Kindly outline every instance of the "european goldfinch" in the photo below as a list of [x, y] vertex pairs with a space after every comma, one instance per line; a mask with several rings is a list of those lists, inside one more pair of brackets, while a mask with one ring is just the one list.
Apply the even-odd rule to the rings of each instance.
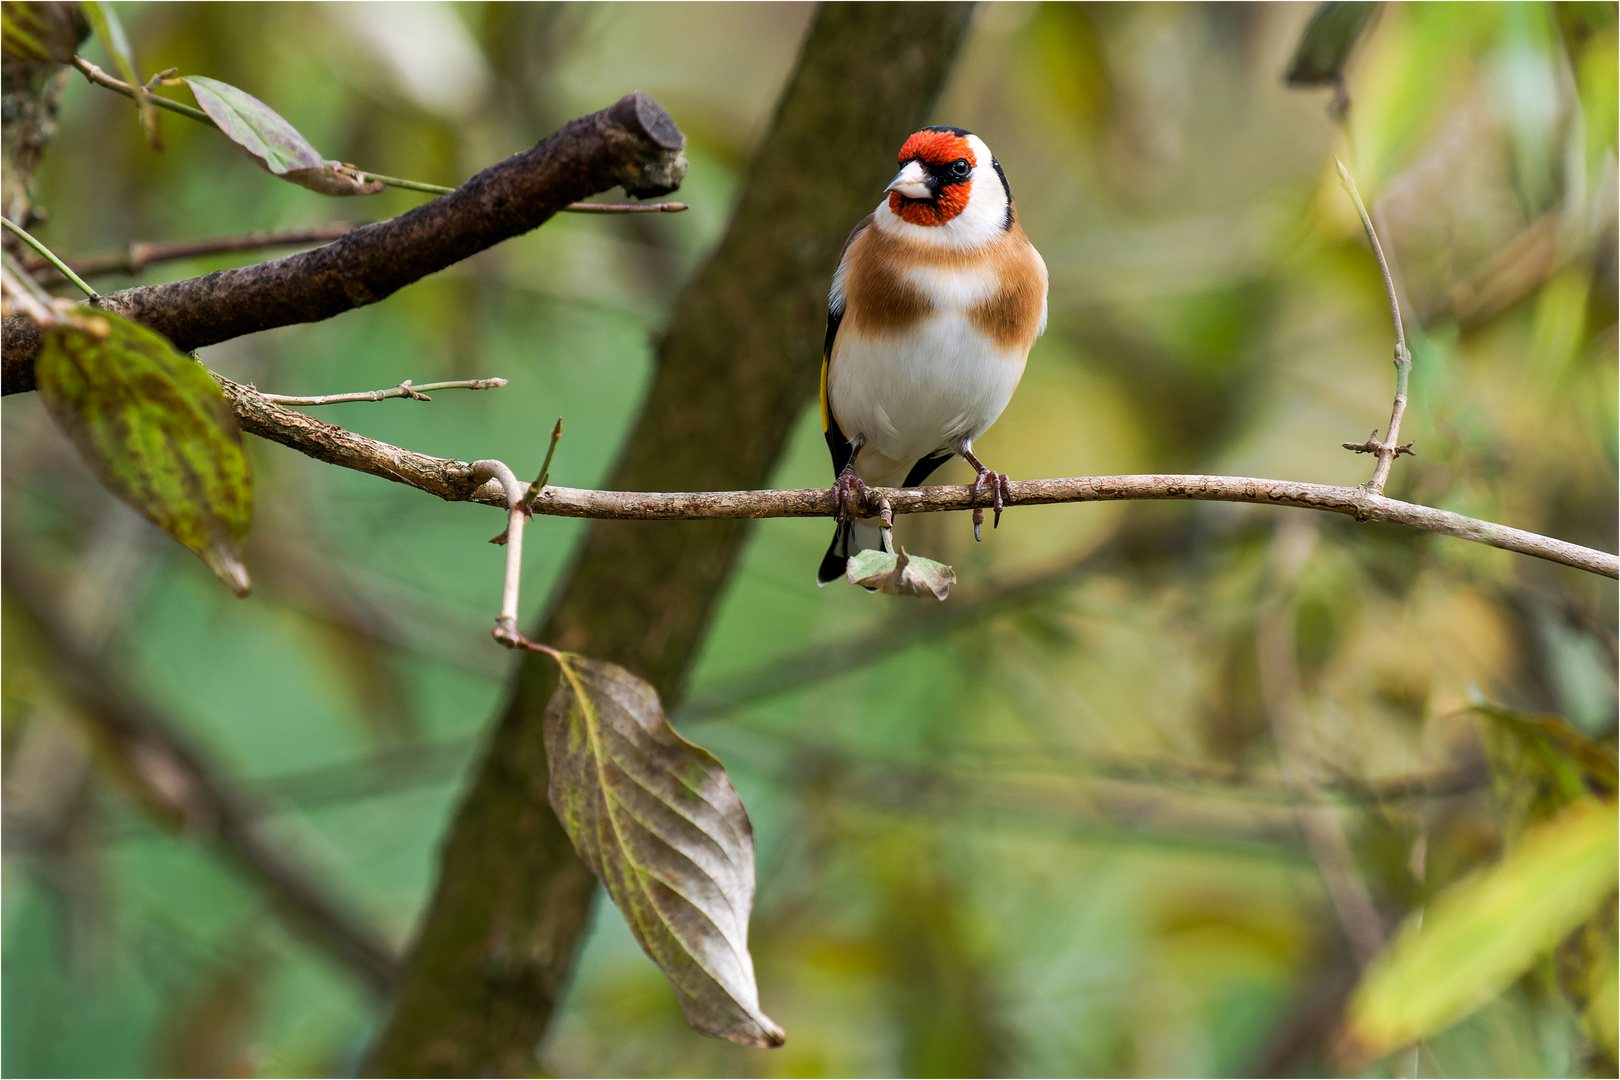
[[[845, 575], [847, 559], [860, 550], [882, 547], [876, 518], [852, 519], [852, 507], [864, 507], [866, 486], [916, 486], [956, 453], [978, 471], [974, 486], [990, 485], [997, 519], [1009, 493], [1007, 477], [985, 467], [972, 453], [972, 443], [998, 419], [1016, 389], [1033, 342], [1046, 328], [1048, 278], [1045, 264], [1020, 227], [1006, 176], [984, 141], [964, 130], [944, 126], [921, 129], [906, 140], [899, 153], [900, 172], [888, 186], [886, 201], [856, 225], [845, 244], [832, 282], [820, 390], [822, 425], [832, 455], [839, 512], [837, 531], [817, 574], [822, 586]], [[975, 537], [983, 510], [975, 510]]]

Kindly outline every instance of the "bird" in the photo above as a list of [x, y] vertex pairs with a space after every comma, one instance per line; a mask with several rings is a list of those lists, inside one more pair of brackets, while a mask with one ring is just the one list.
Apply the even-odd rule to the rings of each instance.
[[[861, 550], [882, 550], [879, 522], [866, 506], [866, 487], [915, 487], [956, 454], [976, 470], [975, 494], [988, 485], [997, 520], [1011, 495], [1008, 476], [988, 469], [973, 453], [973, 444], [1002, 414], [1019, 383], [1032, 345], [1046, 328], [1048, 275], [1044, 262], [1021, 228], [1006, 174], [982, 139], [962, 128], [931, 125], [907, 137], [898, 154], [899, 172], [886, 187], [884, 202], [856, 225], [845, 242], [832, 280], [820, 383], [821, 419], [835, 474], [836, 532], [816, 575], [819, 586], [845, 576], [847, 560]], [[976, 540], [984, 510], [973, 511]]]

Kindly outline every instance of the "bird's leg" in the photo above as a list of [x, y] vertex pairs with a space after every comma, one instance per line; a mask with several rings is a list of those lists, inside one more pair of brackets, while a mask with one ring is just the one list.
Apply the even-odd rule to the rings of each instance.
[[867, 497], [867, 487], [860, 477], [854, 472], [854, 463], [860, 451], [860, 445], [857, 441], [852, 447], [852, 451], [848, 461], [837, 477], [832, 489], [836, 508], [836, 519], [839, 524], [847, 524], [856, 516], [852, 511], [852, 503], [855, 510], [864, 510]]
[[[957, 447], [957, 451], [978, 473], [971, 487], [976, 500], [981, 486], [988, 483], [992, 493], [994, 513], [993, 528], [999, 527], [999, 519], [1005, 503], [1012, 501], [1009, 477], [1003, 473], [997, 473], [987, 468], [972, 452], [970, 445], [965, 442]], [[983, 520], [983, 507], [975, 506], [973, 513], [974, 532], [976, 541], [981, 539], [980, 530]]]

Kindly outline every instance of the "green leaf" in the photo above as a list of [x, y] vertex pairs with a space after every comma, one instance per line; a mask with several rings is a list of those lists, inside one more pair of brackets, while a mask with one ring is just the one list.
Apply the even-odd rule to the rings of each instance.
[[1502, 807], [1508, 837], [1511, 842], [1527, 824], [1550, 817], [1569, 804], [1592, 795], [1614, 795], [1620, 785], [1620, 769], [1614, 748], [1591, 738], [1560, 716], [1523, 714], [1485, 702], [1475, 703], [1472, 710], [1486, 722], [1482, 729], [1483, 741], [1489, 757], [1497, 799]]
[[290, 123], [263, 102], [234, 86], [202, 76], [187, 76], [184, 80], [193, 92], [199, 106], [230, 140], [266, 171], [311, 190], [328, 195], [345, 196], [373, 194], [384, 189], [382, 182], [367, 180], [352, 166], [325, 159]]
[[1350, 1005], [1345, 1055], [1355, 1061], [1372, 1061], [1449, 1026], [1491, 1000], [1593, 913], [1617, 889], [1617, 849], [1620, 839], [1615, 802], [1585, 799], [1526, 831], [1519, 845], [1503, 859], [1442, 892], [1420, 916], [1408, 920], [1394, 941], [1363, 978]]
[[866, 549], [849, 559], [846, 568], [846, 576], [849, 581], [868, 589], [896, 595], [931, 596], [943, 601], [956, 580], [954, 571], [950, 566], [920, 557], [910, 556], [901, 545], [898, 554]]
[[1376, 8], [1376, 3], [1354, 0], [1329, 0], [1320, 5], [1307, 25], [1285, 76], [1286, 84], [1296, 87], [1336, 86], [1341, 83], [1344, 67]]
[[721, 764], [707, 752], [681, 738], [666, 721], [656, 690], [618, 665], [565, 653], [553, 653], [563, 673], [544, 717], [544, 735], [550, 771], [549, 800], [580, 855], [606, 887], [638, 941], [669, 979], [689, 1023], [700, 1032], [751, 1046], [774, 1047], [784, 1042], [782, 1030], [761, 1011], [746, 932], [755, 889], [752, 828], [744, 808]]
[[28, 62], [52, 62], [65, 64], [72, 60], [81, 36], [73, 3], [15, 0], [3, 0], [0, 4], [0, 52], [7, 57]]
[[38, 390], [50, 412], [106, 487], [195, 553], [240, 597], [249, 591], [249, 580], [240, 555], [251, 518], [252, 484], [234, 416], [218, 386], [203, 368], [153, 331], [105, 311], [70, 316], [43, 328], [36, 372]]
[[117, 17], [109, 4], [92, 0], [81, 0], [79, 5], [92, 29], [123, 78], [133, 90], [139, 113], [139, 121], [153, 147], [161, 145], [158, 112], [144, 88], [144, 81], [140, 76], [129, 41]]

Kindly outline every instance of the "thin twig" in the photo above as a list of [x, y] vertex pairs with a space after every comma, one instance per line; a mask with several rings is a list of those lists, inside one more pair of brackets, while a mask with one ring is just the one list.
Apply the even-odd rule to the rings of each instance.
[[1283, 780], [1295, 797], [1295, 818], [1316, 863], [1326, 891], [1360, 968], [1365, 969], [1383, 948], [1384, 928], [1335, 809], [1325, 805], [1311, 773], [1315, 757], [1311, 730], [1297, 665], [1296, 583], [1314, 545], [1315, 529], [1298, 518], [1280, 524], [1273, 540], [1271, 594], [1261, 603], [1256, 632], [1261, 695], [1271, 728]]
[[[156, 263], [224, 253], [280, 247], [328, 243], [345, 235], [357, 226], [349, 223], [332, 223], [325, 225], [294, 229], [262, 231], [190, 241], [132, 243], [125, 251], [96, 254], [64, 260], [69, 267], [82, 276], [116, 273], [135, 275]], [[32, 274], [55, 268], [41, 257], [25, 261], [24, 265]]]
[[1392, 316], [1396, 338], [1394, 361], [1396, 372], [1396, 389], [1389, 424], [1382, 442], [1377, 440], [1377, 432], [1364, 444], [1344, 444], [1345, 448], [1361, 453], [1373, 453], [1377, 455], [1376, 471], [1365, 487], [1373, 495], [1382, 495], [1395, 458], [1404, 454], [1414, 454], [1410, 444], [1399, 444], [1400, 427], [1407, 404], [1408, 377], [1413, 362], [1407, 347], [1395, 284], [1375, 228], [1351, 176], [1341, 160], [1335, 159], [1341, 182], [1354, 203], [1369, 239], [1385, 285]]
[[450, 381], [425, 384], [418, 386], [407, 379], [391, 389], [305, 397], [267, 394], [262, 395], [264, 399], [280, 405], [306, 407], [352, 402], [372, 402], [395, 398], [407, 398], [423, 401], [432, 401], [426, 392], [448, 389], [463, 389], [478, 390], [503, 387], [507, 384], [506, 378], [496, 378]]
[[[689, 208], [683, 203], [621, 204], [599, 204], [576, 202], [562, 208], [567, 212], [599, 214], [679, 212]], [[84, 58], [75, 55], [73, 64], [91, 82], [136, 100], [139, 96], [127, 83], [115, 78]], [[389, 187], [438, 195], [451, 193], [456, 188], [394, 177], [358, 169], [362, 181], [375, 180]], [[161, 107], [217, 128], [216, 122], [202, 110], [146, 92], [146, 99]]]
[[60, 273], [93, 300], [99, 299], [99, 294], [77, 275], [47, 247], [22, 228], [8, 219], [0, 216], [0, 224], [31, 247]]
[[[1611, 578], [1620, 578], [1620, 557], [1591, 548], [1430, 507], [1394, 500], [1356, 488], [1246, 477], [1189, 475], [1128, 475], [1013, 481], [1010, 486], [1016, 506], [1135, 500], [1197, 500], [1295, 507], [1343, 514], [1359, 520], [1402, 525], [1534, 556]], [[440, 459], [378, 442], [270, 402], [255, 391], [216, 376], [232, 404], [242, 429], [320, 460], [412, 486], [449, 501], [474, 501], [505, 508], [508, 504], [499, 484], [473, 480], [471, 464], [453, 459]], [[745, 519], [834, 516], [838, 509], [830, 489], [711, 492], [613, 492], [547, 486], [532, 505], [535, 513], [552, 516], [626, 520]], [[895, 514], [970, 510], [983, 498], [968, 485], [897, 489], [870, 489], [870, 498], [888, 498]]]

